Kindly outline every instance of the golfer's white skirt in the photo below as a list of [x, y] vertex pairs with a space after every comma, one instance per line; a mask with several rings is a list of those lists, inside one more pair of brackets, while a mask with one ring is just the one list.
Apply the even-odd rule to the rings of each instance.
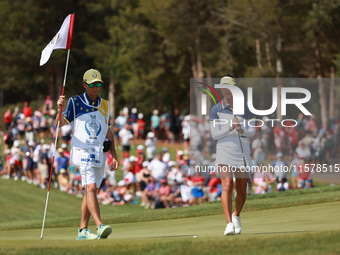
[[89, 184], [96, 183], [96, 187], [99, 188], [104, 177], [105, 168], [104, 166], [100, 167], [96, 167], [85, 165], [78, 165], [82, 179], [82, 187]]
[[[216, 166], [221, 164], [236, 168], [244, 167], [243, 156], [238, 136], [233, 135], [229, 135], [217, 141], [216, 150], [216, 160], [215, 162]], [[241, 137], [242, 147], [243, 145], [244, 154], [246, 158], [247, 166], [251, 167], [250, 148], [249, 141], [247, 137]]]

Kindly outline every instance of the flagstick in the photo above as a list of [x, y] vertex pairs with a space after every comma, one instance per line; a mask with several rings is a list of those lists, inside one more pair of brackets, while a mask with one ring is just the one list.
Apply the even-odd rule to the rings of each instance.
[[[62, 106], [60, 106], [58, 116], [57, 128], [56, 132], [56, 136], [54, 146], [53, 155], [50, 173], [49, 183], [48, 188], [46, 201], [44, 213], [43, 221], [40, 239], [43, 239], [43, 234], [46, 216], [47, 208], [49, 197], [50, 187], [51, 183], [51, 179], [53, 172], [53, 168], [54, 164], [55, 154], [57, 143], [59, 132], [60, 120], [62, 108]], [[70, 53], [70, 49], [68, 49], [67, 53], [67, 57], [65, 70], [64, 79], [63, 83], [62, 96], [64, 96], [64, 91], [66, 83], [66, 79], [68, 67]]]

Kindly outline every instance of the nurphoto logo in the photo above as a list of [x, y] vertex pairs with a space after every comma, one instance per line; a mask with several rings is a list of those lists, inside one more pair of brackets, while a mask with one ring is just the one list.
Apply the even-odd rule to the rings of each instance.
[[[200, 112], [202, 116], [208, 115], [208, 100], [207, 96], [208, 94], [216, 106], [217, 103], [222, 103], [223, 97], [221, 98], [215, 89], [227, 89], [231, 92], [233, 100], [233, 114], [238, 115], [245, 115], [245, 102], [247, 102], [248, 109], [252, 114], [262, 117], [258, 119], [242, 120], [240, 124], [242, 125], [246, 125], [246, 121], [249, 127], [261, 127], [264, 125], [269, 125], [272, 127], [276, 126], [277, 122], [280, 122], [282, 127], [294, 127], [298, 125], [298, 123], [295, 119], [289, 118], [284, 119], [282, 118], [261, 118], [265, 116], [270, 116], [278, 112], [278, 106], [280, 110], [278, 114], [284, 118], [287, 114], [287, 105], [294, 107], [306, 116], [312, 116], [312, 114], [305, 105], [311, 100], [311, 93], [308, 89], [300, 87], [271, 87], [271, 99], [272, 103], [270, 107], [266, 109], [258, 109], [254, 106], [254, 102], [259, 101], [255, 99], [253, 87], [247, 85], [247, 100], [245, 100], [245, 96], [242, 90], [237, 86], [226, 84], [215, 84], [213, 87], [207, 84], [200, 82], [196, 82], [196, 84], [201, 85], [207, 88], [196, 87], [204, 92], [201, 96], [200, 105]], [[211, 120], [214, 126], [219, 125], [224, 125], [228, 124], [232, 127], [232, 121], [226, 119], [220, 118]], [[266, 99], [268, 99], [267, 95]]]
[[[286, 109], [288, 104], [295, 105], [303, 113], [308, 116], [312, 115], [304, 106], [303, 104], [308, 102], [311, 98], [311, 94], [309, 90], [303, 88], [281, 87], [281, 115], [286, 115], [287, 113]], [[247, 100], [249, 109], [253, 114], [263, 116], [269, 115], [273, 113], [277, 110], [278, 100], [278, 88], [273, 86], [272, 91], [272, 105], [270, 109], [264, 110], [259, 110], [254, 108], [253, 101], [253, 90], [252, 86], [247, 88], [248, 95]], [[230, 90], [232, 94], [233, 98], [234, 106], [234, 114], [244, 115], [244, 95], [241, 89], [233, 85], [223, 84], [215, 84], [213, 88], [225, 88]], [[290, 93], [300, 94], [306, 96], [303, 98], [287, 98], [287, 94]], [[206, 109], [206, 97], [202, 99], [202, 115], [206, 115], [206, 112], [203, 112], [203, 109]]]

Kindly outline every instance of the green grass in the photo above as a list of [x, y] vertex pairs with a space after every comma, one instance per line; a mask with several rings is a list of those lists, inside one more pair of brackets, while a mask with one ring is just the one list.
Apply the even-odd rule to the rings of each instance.
[[[69, 195], [51, 188], [44, 235], [44, 240], [39, 240], [46, 196], [46, 191], [20, 181], [6, 180], [0, 180], [0, 254], [158, 254], [194, 254], [267, 254], [334, 254], [340, 252], [340, 244], [338, 240], [340, 233], [340, 222], [337, 220], [340, 206], [340, 186], [331, 187], [327, 186], [306, 190], [296, 190], [285, 192], [278, 192], [265, 195], [249, 196], [242, 213], [243, 233], [239, 236], [224, 237], [223, 232], [225, 225], [225, 221], [220, 202], [210, 203], [201, 206], [163, 210], [146, 210], [137, 205], [117, 206], [101, 206], [102, 217], [104, 222], [111, 225], [114, 230], [109, 239], [89, 242], [75, 241], [76, 231], [79, 224], [81, 199]], [[95, 228], [92, 220], [89, 226], [93, 232]]]
[[[338, 239], [340, 232], [340, 221], [330, 219], [336, 219], [340, 202], [331, 202], [321, 205], [316, 204], [285, 208], [270, 209], [260, 211], [244, 212], [242, 216], [243, 231], [242, 235], [225, 237], [222, 235], [224, 228], [224, 215], [202, 216], [196, 217], [146, 222], [111, 224], [114, 230], [109, 239], [90, 242], [80, 242], [75, 240], [75, 228], [69, 227], [46, 229], [44, 240], [39, 240], [40, 229], [18, 230], [0, 231], [0, 253], [13, 254], [114, 254], [172, 254], [176, 253], [185, 254], [226, 254], [285, 254], [289, 253], [300, 254], [327, 254], [339, 252], [340, 246]], [[95, 226], [90, 226], [93, 230]], [[193, 238], [194, 234], [198, 238]]]
[[46, 240], [40, 241], [20, 241], [20, 245], [15, 241], [8, 241], [0, 247], [0, 254], [92, 254], [96, 255], [101, 254], [248, 254], [318, 254], [338, 254], [340, 251], [340, 245], [338, 241], [339, 231], [322, 232], [315, 233], [290, 233], [246, 236], [218, 237], [214, 237], [200, 238], [199, 236], [195, 239], [191, 237], [173, 237], [153, 239], [144, 239], [140, 240], [132, 239], [122, 240], [112, 239], [95, 241], [86, 243], [69, 240], [63, 240], [62, 242], [58, 240], [50, 241]]
[[[0, 196], [0, 204], [5, 206], [0, 206], [0, 230], [18, 229], [27, 228], [40, 228], [45, 204], [47, 191], [20, 181], [6, 180], [0, 179], [0, 193], [5, 195]], [[178, 208], [169, 210], [146, 210], [136, 205], [116, 206], [101, 206], [101, 213], [103, 220], [112, 223], [122, 223], [161, 220], [222, 214], [221, 202], [214, 202], [195, 207]], [[310, 204], [319, 204], [327, 202], [340, 201], [340, 186], [324, 186], [318, 188], [280, 192], [263, 195], [253, 195], [249, 196], [243, 210], [248, 211], [261, 210]], [[51, 188], [47, 213], [46, 228], [53, 227], [76, 226], [79, 224], [81, 199], [74, 197]]]

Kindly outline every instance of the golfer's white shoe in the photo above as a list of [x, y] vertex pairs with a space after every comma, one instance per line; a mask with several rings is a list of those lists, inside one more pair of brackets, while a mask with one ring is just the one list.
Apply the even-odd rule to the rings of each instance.
[[235, 233], [235, 228], [233, 223], [231, 222], [229, 223], [228, 223], [224, 232], [225, 237], [227, 235], [234, 235]]
[[234, 214], [236, 213], [233, 213], [232, 216], [232, 221], [234, 225], [235, 229], [235, 234], [241, 234], [242, 227], [241, 226], [241, 221], [240, 216], [235, 216]]

